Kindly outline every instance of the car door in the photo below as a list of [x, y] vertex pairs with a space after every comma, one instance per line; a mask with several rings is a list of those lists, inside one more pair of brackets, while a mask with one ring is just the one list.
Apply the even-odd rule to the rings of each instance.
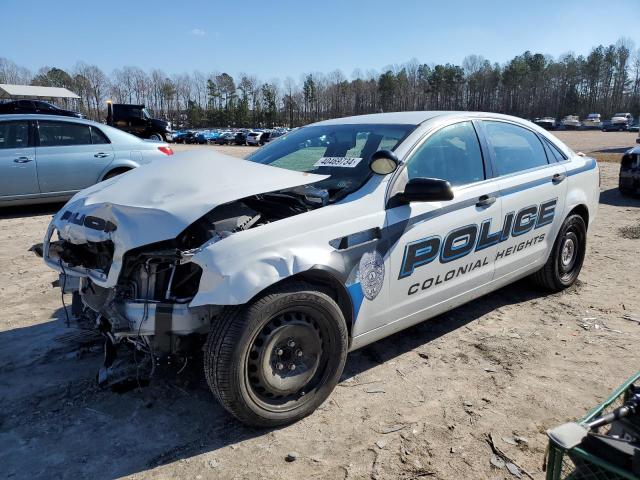
[[398, 321], [399, 328], [425, 319], [465, 301], [465, 294], [475, 291], [492, 280], [494, 269], [494, 258], [501, 230], [501, 201], [499, 197], [497, 181], [493, 179], [489, 164], [486, 160], [473, 121], [463, 121], [446, 126], [431, 134], [410, 155], [392, 190], [402, 190], [402, 184], [413, 178], [438, 178], [450, 181], [454, 194], [453, 200], [438, 202], [416, 202], [387, 209], [387, 231], [393, 244], [389, 253], [389, 311], [385, 320], [378, 316], [378, 322]]
[[37, 196], [39, 192], [35, 158], [35, 150], [30, 133], [30, 122], [25, 120], [13, 120], [9, 121], [0, 121], [0, 199], [6, 200], [23, 196]]
[[536, 265], [544, 262], [547, 253], [553, 244], [559, 226], [562, 222], [567, 186], [565, 165], [551, 155], [551, 146], [537, 133], [521, 125], [501, 120], [484, 120], [482, 124], [492, 160], [493, 169], [499, 180], [500, 193], [503, 201], [505, 232], [508, 226], [508, 238], [501, 242], [496, 256], [495, 279], [520, 276]]
[[143, 109], [141, 107], [127, 106], [127, 127], [129, 132], [135, 135], [140, 137], [144, 137], [146, 132], [147, 126], [147, 121], [144, 117]]
[[64, 193], [72, 193], [96, 183], [104, 169], [113, 159], [113, 151], [109, 143], [96, 143], [95, 135], [92, 136], [91, 125], [69, 121], [59, 121], [39, 120], [37, 129], [39, 142], [36, 148], [36, 158], [40, 190], [43, 194]]

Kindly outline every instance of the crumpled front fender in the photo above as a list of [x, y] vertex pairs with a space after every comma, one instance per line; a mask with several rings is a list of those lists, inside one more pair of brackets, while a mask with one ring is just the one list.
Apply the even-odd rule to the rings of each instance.
[[198, 292], [189, 305], [193, 307], [204, 305], [235, 305], [244, 304], [267, 287], [296, 274], [309, 270], [318, 264], [325, 265], [330, 263], [331, 250], [329, 246], [323, 247], [318, 246], [307, 248], [284, 248], [280, 250], [271, 249], [263, 251], [249, 259], [243, 260], [237, 257], [231, 258], [224, 255], [223, 251], [219, 250], [214, 245], [200, 251], [193, 257], [193, 261], [202, 267], [203, 271]]

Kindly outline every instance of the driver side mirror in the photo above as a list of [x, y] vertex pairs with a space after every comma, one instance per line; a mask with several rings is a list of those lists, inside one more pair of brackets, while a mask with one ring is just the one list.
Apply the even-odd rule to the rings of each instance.
[[403, 191], [396, 195], [398, 200], [403, 203], [409, 203], [414, 201], [419, 202], [442, 201], [452, 200], [454, 196], [450, 183], [446, 180], [431, 178], [413, 178], [408, 181]]

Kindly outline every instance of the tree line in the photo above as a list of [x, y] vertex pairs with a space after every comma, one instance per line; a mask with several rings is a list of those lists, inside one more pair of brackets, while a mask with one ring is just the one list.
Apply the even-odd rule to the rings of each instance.
[[355, 71], [349, 80], [339, 69], [327, 74], [313, 72], [302, 74], [298, 82], [290, 77], [263, 82], [253, 75], [241, 74], [235, 78], [227, 73], [204, 74], [200, 72], [169, 75], [157, 69], [146, 72], [138, 67], [126, 66], [107, 74], [97, 66], [80, 62], [70, 70], [46, 66], [34, 73], [8, 59], [0, 57], [0, 83], [65, 87], [81, 96], [78, 108], [90, 118], [101, 121], [106, 118], [106, 102], [144, 104], [153, 110], [157, 116], [169, 119], [177, 126], [194, 127], [248, 127], [297, 126], [329, 118], [379, 112], [415, 110], [473, 110], [499, 112], [527, 118], [546, 116], [585, 115], [596, 111], [605, 118], [618, 111], [631, 112], [636, 118], [640, 113], [640, 49], [634, 50], [631, 40], [621, 39], [615, 44], [593, 47], [588, 55], [565, 54], [557, 58], [527, 51], [503, 64], [493, 63], [479, 55], [466, 56], [461, 65], [447, 64], [429, 65], [413, 60], [406, 63], [387, 67], [380, 73]]

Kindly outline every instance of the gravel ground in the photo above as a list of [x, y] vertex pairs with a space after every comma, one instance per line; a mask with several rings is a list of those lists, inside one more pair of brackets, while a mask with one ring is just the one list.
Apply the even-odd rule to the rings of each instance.
[[[0, 285], [0, 461], [6, 478], [229, 478], [389, 479], [402, 478], [512, 478], [506, 469], [498, 470], [490, 465], [491, 451], [486, 439], [491, 433], [498, 447], [535, 478], [541, 479], [547, 428], [583, 415], [638, 369], [640, 326], [621, 317], [627, 313], [640, 314], [640, 302], [634, 290], [640, 281], [640, 264], [638, 236], [627, 234], [640, 226], [640, 201], [621, 197], [617, 190], [617, 165], [603, 162], [600, 212], [591, 232], [585, 266], [577, 286], [557, 295], [544, 295], [522, 281], [349, 355], [343, 380], [319, 411], [295, 425], [271, 431], [249, 429], [230, 418], [214, 401], [205, 384], [200, 364], [189, 365], [181, 375], [161, 374], [147, 387], [118, 392], [97, 389], [93, 378], [101, 360], [100, 344], [87, 332], [66, 328], [58, 290], [49, 285], [57, 276], [26, 250], [41, 239], [55, 207], [4, 210], [0, 212], [0, 270], [8, 280]], [[621, 148], [633, 145], [635, 134], [588, 132], [558, 132], [559, 136], [575, 149], [585, 151]], [[211, 147], [240, 156], [254, 150], [250, 147]], [[514, 446], [510, 436], [526, 437], [526, 441]], [[207, 147], [176, 146], [176, 150]], [[294, 462], [284, 461], [294, 451]]]

